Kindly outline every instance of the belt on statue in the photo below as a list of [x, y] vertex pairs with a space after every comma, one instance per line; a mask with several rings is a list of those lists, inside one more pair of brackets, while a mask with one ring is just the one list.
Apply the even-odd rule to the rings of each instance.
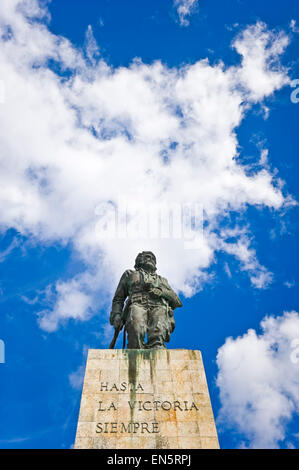
[[148, 293], [136, 293], [131, 295], [130, 300], [132, 302], [145, 302], [149, 301], [149, 297]]
[[154, 299], [150, 297], [149, 293], [135, 293], [130, 296], [130, 304], [133, 303], [140, 303], [153, 305], [157, 305], [157, 304], [161, 305], [165, 305], [165, 304], [162, 298], [160, 299]]

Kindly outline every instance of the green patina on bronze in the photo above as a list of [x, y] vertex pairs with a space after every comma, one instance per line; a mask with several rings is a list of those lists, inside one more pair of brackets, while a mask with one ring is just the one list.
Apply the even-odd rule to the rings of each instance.
[[[138, 350], [134, 349], [124, 350], [124, 355], [128, 362], [128, 381], [130, 384], [130, 401], [131, 405], [133, 405], [136, 401], [136, 392], [137, 388], [140, 365], [142, 361], [150, 361], [150, 371], [151, 381], [154, 385], [154, 371], [156, 367], [156, 362], [157, 358], [158, 350], [152, 350], [142, 349]], [[130, 414], [131, 422], [134, 422], [134, 415], [135, 405], [130, 407]], [[168, 363], [169, 361], [168, 350], [167, 352]]]
[[167, 362], [169, 366], [170, 364], [170, 355], [168, 350], [167, 352]]
[[194, 360], [198, 359], [195, 351], [193, 350], [189, 350], [189, 355], [190, 359]]
[[[125, 353], [128, 360], [128, 381], [131, 385], [130, 386], [130, 404], [131, 402], [130, 411], [130, 420], [132, 424], [134, 421], [134, 414], [135, 404], [133, 407], [133, 405], [136, 400], [136, 390], [138, 370], [137, 363], [137, 359], [138, 351], [134, 350], [127, 350]], [[131, 427], [131, 435], [132, 437], [132, 432], [133, 430]]]
[[129, 349], [124, 352], [125, 356], [128, 360], [128, 381], [130, 384], [130, 402], [132, 406], [130, 406], [130, 417], [131, 422], [134, 422], [134, 414], [136, 398], [136, 393], [138, 382], [139, 368], [141, 361], [147, 360], [151, 360], [151, 351], [147, 350], [143, 350]]
[[154, 387], [154, 367], [153, 362], [154, 361], [150, 360], [150, 372], [151, 382]]

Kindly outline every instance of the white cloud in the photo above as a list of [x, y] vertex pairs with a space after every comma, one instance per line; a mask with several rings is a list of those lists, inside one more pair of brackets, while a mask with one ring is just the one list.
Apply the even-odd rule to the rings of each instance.
[[299, 29], [296, 24], [296, 20], [292, 19], [290, 22], [289, 26], [293, 33], [298, 33], [299, 31]]
[[32, 299], [28, 298], [28, 297], [24, 295], [20, 297], [22, 298], [21, 299], [26, 303], [29, 305], [34, 305], [38, 303], [39, 299], [38, 295], [36, 296]]
[[9, 246], [7, 248], [0, 252], [0, 263], [4, 262], [6, 259], [11, 253], [15, 248], [19, 246], [19, 243], [16, 237], [14, 237]]
[[269, 153], [268, 149], [262, 149], [261, 152], [259, 164], [266, 167], [268, 163], [268, 157]]
[[57, 281], [55, 288], [54, 301], [51, 310], [44, 310], [39, 313], [39, 323], [42, 328], [48, 331], [54, 331], [57, 327], [58, 322], [64, 322], [71, 318], [78, 320], [88, 319], [91, 315], [90, 306], [92, 303], [92, 298], [88, 293], [88, 286], [84, 285], [83, 276], [81, 276], [80, 280], [74, 279], [68, 282]]
[[93, 34], [93, 30], [91, 26], [92, 25], [89, 25], [86, 32], [85, 43], [85, 48], [87, 57], [89, 60], [93, 65], [96, 63], [96, 59], [99, 57], [100, 53], [99, 47]]
[[229, 266], [227, 262], [225, 262], [224, 267], [224, 269], [228, 277], [231, 278], [232, 276], [232, 274]]
[[[86, 319], [101, 307], [105, 307], [123, 270], [132, 266], [137, 253], [145, 248], [156, 252], [159, 271], [168, 278], [174, 287], [187, 295], [193, 295], [213, 275], [206, 272], [214, 261], [218, 251], [225, 251], [238, 259], [242, 270], [247, 271], [254, 287], [261, 288], [271, 281], [271, 274], [260, 264], [252, 247], [250, 228], [230, 227], [234, 232], [234, 240], [221, 228], [224, 220], [228, 224], [230, 211], [238, 211], [245, 219], [247, 205], [278, 210], [290, 201], [267, 166], [251, 173], [234, 158], [238, 155], [237, 130], [253, 102], [260, 101], [288, 82], [287, 74], [277, 61], [289, 41], [285, 35], [268, 31], [264, 24], [251, 25], [239, 35], [234, 44], [243, 59], [239, 66], [227, 67], [221, 63], [210, 65], [207, 59], [189, 65], [170, 69], [158, 61], [148, 65], [137, 59], [128, 67], [112, 68], [100, 59], [91, 28], [87, 30], [86, 53], [77, 49], [65, 38], [53, 35], [41, 21], [33, 21], [32, 16], [42, 17], [47, 11], [40, 10], [36, 1], [2, 0], [0, 6], [0, 68], [6, 91], [6, 100], [0, 106], [1, 128], [0, 225], [3, 229], [12, 227], [39, 243], [71, 243], [72, 249], [86, 265], [86, 270], [69, 280], [59, 280], [45, 291], [45, 308], [38, 314], [41, 327], [49, 331], [55, 330], [61, 321]], [[101, 239], [95, 229], [101, 218], [96, 207], [118, 207], [125, 199], [129, 204], [128, 228], [135, 223], [133, 207], [137, 200], [150, 207], [163, 201], [169, 204], [202, 204], [205, 212], [206, 228], [197, 249], [186, 250], [182, 239]], [[101, 215], [107, 217], [106, 208]], [[55, 64], [55, 71], [48, 64]]]
[[293, 281], [285, 281], [284, 284], [287, 288], [293, 288], [296, 284], [295, 280], [291, 280]]
[[289, 38], [282, 32], [277, 33], [267, 30], [264, 23], [260, 22], [247, 28], [239, 34], [233, 45], [238, 53], [242, 56], [242, 66], [238, 79], [249, 92], [251, 100], [258, 101], [272, 93], [283, 85], [290, 82], [285, 75], [285, 70], [278, 62], [279, 57], [289, 42]]
[[177, 11], [179, 17], [179, 21], [182, 26], [187, 26], [189, 25], [189, 21], [188, 17], [192, 14], [198, 5], [198, 0], [174, 0], [174, 5]]
[[83, 382], [84, 380], [84, 376], [85, 372], [87, 355], [88, 355], [89, 346], [85, 344], [83, 347], [83, 359], [84, 357], [83, 363], [79, 365], [77, 369], [69, 374], [68, 379], [69, 377], [69, 382], [72, 388], [76, 390], [78, 390], [82, 389]]
[[218, 250], [221, 245], [222, 250], [238, 259], [240, 263], [241, 270], [248, 272], [252, 284], [257, 288], [265, 288], [272, 282], [273, 274], [268, 271], [265, 267], [260, 265], [259, 261], [257, 260], [255, 250], [250, 247], [250, 240], [246, 232], [246, 228], [237, 228], [221, 230], [220, 235], [220, 239], [216, 239], [216, 243]]
[[76, 390], [80, 390], [82, 387], [83, 381], [84, 379], [85, 367], [84, 365], [80, 365], [77, 370], [73, 372], [69, 375], [69, 381], [72, 388]]
[[217, 384], [220, 390], [221, 409], [218, 418], [219, 427], [232, 428], [245, 436], [246, 441], [243, 446], [248, 446], [252, 448], [276, 448], [285, 440], [286, 436], [287, 425], [299, 410], [299, 363], [293, 360], [294, 351], [292, 341], [299, 340], [299, 313], [292, 311], [277, 317], [265, 317], [261, 323], [262, 333], [258, 334], [255, 330], [251, 329], [244, 335], [235, 339], [229, 337], [223, 346], [218, 350], [217, 361], [219, 370], [217, 380]]

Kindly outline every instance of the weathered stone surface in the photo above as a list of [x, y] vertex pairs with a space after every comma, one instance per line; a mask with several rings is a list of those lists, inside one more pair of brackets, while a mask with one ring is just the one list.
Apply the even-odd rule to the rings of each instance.
[[153, 449], [163, 448], [168, 449], [219, 448], [217, 434], [201, 355], [200, 351], [186, 350], [154, 350], [130, 349], [128, 350], [89, 350], [87, 362], [77, 430], [75, 448], [116, 449], [132, 449], [136, 448]]

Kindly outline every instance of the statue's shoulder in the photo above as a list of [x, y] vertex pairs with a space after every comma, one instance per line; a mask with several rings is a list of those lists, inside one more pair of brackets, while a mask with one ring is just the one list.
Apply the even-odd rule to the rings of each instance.
[[169, 285], [168, 282], [168, 280], [164, 277], [160, 275], [158, 275], [158, 278], [161, 283], [167, 286]]
[[135, 271], [131, 269], [128, 269], [123, 273], [122, 278], [124, 278], [125, 279], [131, 277], [131, 276]]

